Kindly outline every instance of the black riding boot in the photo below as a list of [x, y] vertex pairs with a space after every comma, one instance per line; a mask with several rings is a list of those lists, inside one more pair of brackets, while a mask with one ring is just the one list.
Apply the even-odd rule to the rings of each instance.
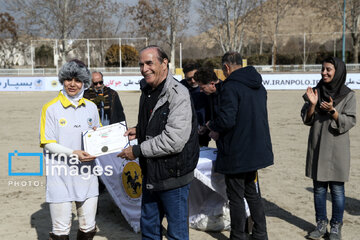
[[92, 240], [94, 237], [96, 233], [96, 226], [94, 229], [89, 232], [83, 232], [80, 230], [78, 230], [77, 235], [77, 240]]
[[69, 235], [56, 235], [52, 233], [49, 233], [49, 240], [69, 240]]

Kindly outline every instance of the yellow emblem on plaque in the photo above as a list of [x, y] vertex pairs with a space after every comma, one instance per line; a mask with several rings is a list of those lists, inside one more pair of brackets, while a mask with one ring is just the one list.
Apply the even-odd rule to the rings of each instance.
[[132, 198], [138, 198], [141, 196], [142, 192], [142, 179], [141, 170], [139, 164], [135, 162], [129, 162], [124, 166], [122, 174], [122, 181], [124, 189], [128, 196]]

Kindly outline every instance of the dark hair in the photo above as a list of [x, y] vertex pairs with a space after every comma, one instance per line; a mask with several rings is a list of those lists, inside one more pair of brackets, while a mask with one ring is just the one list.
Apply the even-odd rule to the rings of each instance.
[[242, 58], [240, 54], [241, 53], [235, 52], [228, 52], [224, 54], [222, 58], [222, 65], [224, 65], [226, 63], [232, 65], [242, 65]]
[[161, 64], [165, 58], [166, 59], [168, 60], [168, 65], [169, 67], [170, 59], [169, 60], [168, 56], [163, 49], [156, 45], [149, 45], [149, 46], [142, 48], [139, 53], [140, 55], [142, 52], [142, 51], [153, 48], [154, 49], [156, 49], [158, 56], [158, 60], [159, 60]]
[[84, 83], [84, 88], [86, 89], [90, 86], [91, 74], [87, 67], [86, 66], [83, 62], [77, 59], [73, 59], [63, 65], [59, 71], [58, 78], [59, 76], [59, 81], [62, 85], [65, 80], [71, 80], [74, 78]]
[[341, 62], [342, 60], [339, 59], [331, 56], [327, 57], [322, 61], [322, 64], [326, 63], [330, 63], [332, 64], [336, 67], [335, 61], [337, 61]]
[[210, 82], [214, 82], [218, 81], [218, 77], [217, 76], [212, 68], [208, 68], [202, 67], [203, 68], [199, 68], [197, 72], [194, 74], [194, 78], [196, 82], [199, 82], [203, 84], [209, 84]]
[[102, 79], [103, 79], [103, 75], [102, 72], [98, 71], [93, 71], [92, 74], [97, 73], [99, 73], [100, 74]]
[[183, 71], [185, 74], [189, 72], [194, 70], [198, 70], [200, 67], [201, 66], [197, 63], [189, 63], [185, 65], [184, 64]]

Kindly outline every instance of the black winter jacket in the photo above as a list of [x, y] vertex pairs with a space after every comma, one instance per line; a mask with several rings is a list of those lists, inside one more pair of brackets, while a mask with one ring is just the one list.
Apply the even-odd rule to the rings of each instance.
[[262, 83], [262, 77], [253, 66], [249, 66], [234, 71], [230, 75], [223, 83], [220, 94], [220, 105], [218, 114], [215, 120], [211, 121], [209, 126], [213, 130], [221, 134], [217, 142], [218, 150], [217, 159], [215, 165], [215, 171], [224, 174], [235, 174], [253, 171], [263, 168], [273, 164], [273, 153], [268, 122], [267, 105], [267, 93]]

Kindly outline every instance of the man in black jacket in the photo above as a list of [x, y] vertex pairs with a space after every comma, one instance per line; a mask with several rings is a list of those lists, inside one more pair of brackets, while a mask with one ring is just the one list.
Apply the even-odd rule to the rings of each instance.
[[[221, 89], [222, 81], [219, 80], [213, 69], [203, 67], [198, 69], [194, 75], [194, 78], [201, 92], [206, 95], [208, 104], [209, 105], [207, 110], [208, 120], [214, 120], [218, 112], [220, 104], [220, 96], [219, 94]], [[204, 123], [204, 126], [200, 126], [198, 131], [199, 137], [204, 135], [208, 136], [209, 132], [210, 132]]]
[[103, 76], [101, 72], [92, 72], [92, 83], [91, 87], [84, 92], [84, 97], [94, 102], [97, 106], [101, 120], [103, 126], [123, 121], [125, 121], [125, 117], [124, 110], [117, 92], [110, 88], [105, 86], [104, 83]]
[[208, 146], [210, 138], [207, 134], [202, 134], [201, 129], [207, 129], [205, 125], [208, 120], [210, 120], [210, 105], [208, 97], [206, 96], [204, 92], [201, 92], [197, 81], [195, 81], [194, 77], [201, 65], [194, 63], [189, 63], [184, 66], [183, 71], [185, 75], [185, 79], [181, 80], [181, 83], [188, 89], [194, 105], [196, 111], [199, 129], [199, 146]]
[[264, 168], [273, 164], [273, 155], [268, 122], [267, 109], [267, 93], [262, 83], [261, 75], [251, 66], [242, 68], [242, 59], [239, 53], [233, 52], [227, 52], [222, 59], [222, 66], [225, 77], [227, 77], [222, 86], [220, 94], [220, 101], [221, 103], [217, 117], [206, 125], [211, 129], [210, 136], [217, 141], [218, 151], [217, 159], [215, 165], [215, 171], [224, 174], [229, 202], [231, 222], [231, 230], [230, 239], [247, 239], [246, 229], [245, 231], [246, 221], [244, 198], [247, 200], [254, 225], [252, 231], [252, 239], [264, 240], [268, 239], [267, 235], [265, 214], [260, 192], [257, 170]]
[[166, 215], [168, 226], [167, 231], [168, 239], [189, 240], [188, 221], [188, 204], [189, 186], [194, 177], [194, 170], [197, 164], [199, 156], [199, 150], [196, 113], [188, 91], [183, 85], [173, 78], [168, 67], [169, 60], [166, 53], [160, 48], [152, 45], [141, 50], [139, 62], [141, 72], [144, 77], [140, 83], [142, 93], [140, 100], [138, 123], [135, 128], [130, 128], [125, 134], [131, 140], [137, 138], [138, 144], [125, 149], [117, 156], [130, 160], [139, 157], [143, 178], [141, 216], [140, 220], [142, 239], [162, 239], [162, 218]]

